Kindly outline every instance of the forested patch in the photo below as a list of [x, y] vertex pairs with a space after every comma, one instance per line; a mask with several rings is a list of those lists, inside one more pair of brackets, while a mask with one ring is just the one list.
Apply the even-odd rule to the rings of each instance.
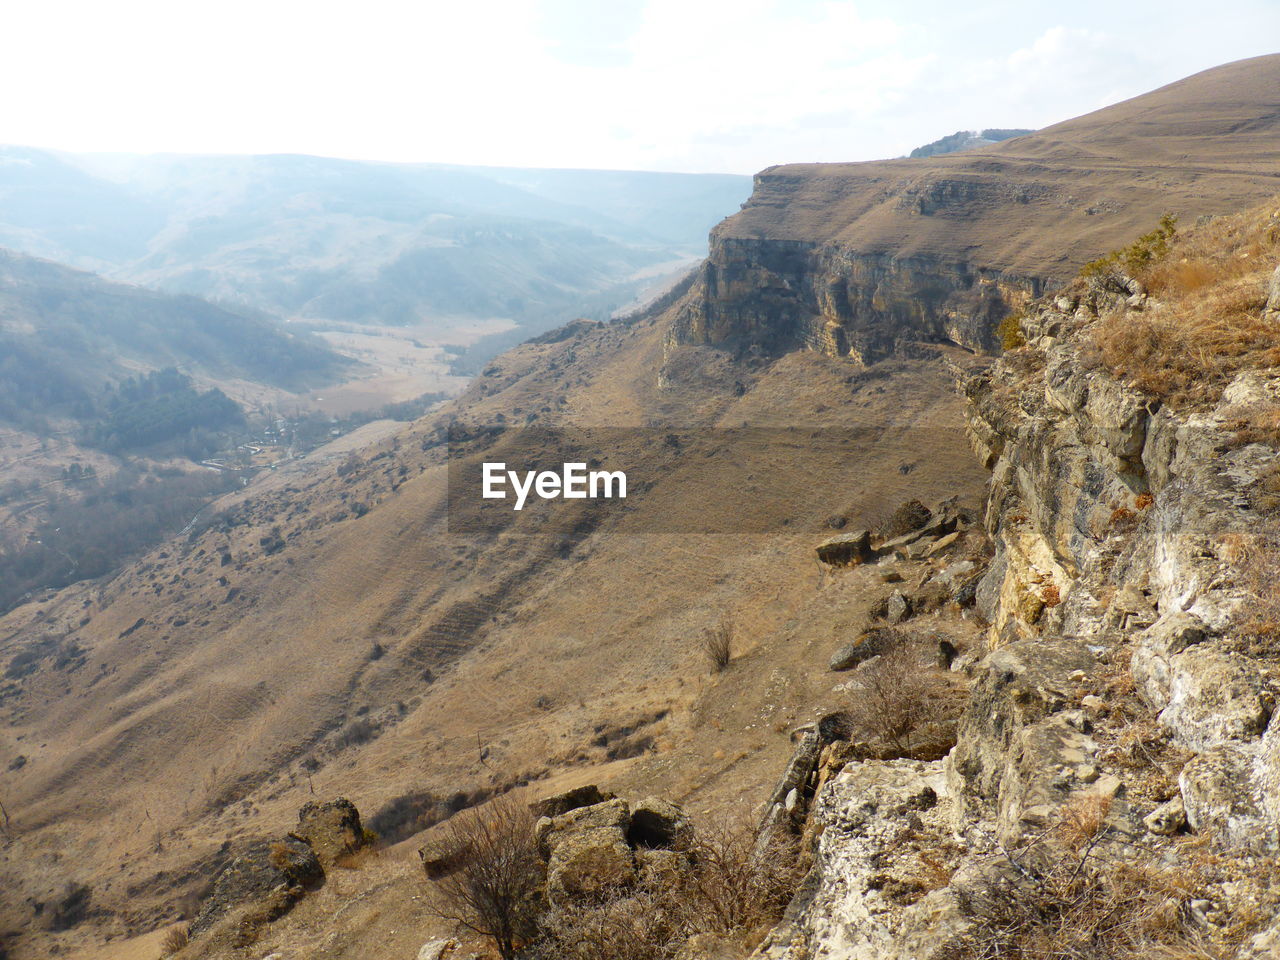
[[78, 477], [74, 491], [45, 486], [44, 518], [34, 532], [25, 535], [12, 533], [0, 541], [0, 611], [12, 608], [30, 593], [104, 575], [137, 556], [162, 539], [179, 531], [210, 499], [233, 488], [236, 482], [231, 475], [210, 471], [188, 472], [171, 469], [147, 474], [129, 466], [103, 482], [90, 473]]

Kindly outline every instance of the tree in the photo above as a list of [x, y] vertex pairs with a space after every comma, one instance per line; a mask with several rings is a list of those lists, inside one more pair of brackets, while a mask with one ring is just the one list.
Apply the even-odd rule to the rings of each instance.
[[542, 909], [544, 869], [534, 839], [533, 818], [525, 806], [504, 796], [478, 808], [458, 814], [444, 825], [441, 860], [447, 864], [444, 874], [436, 879], [437, 915], [475, 933], [492, 938], [503, 960], [513, 960], [521, 946], [536, 935], [538, 917]]

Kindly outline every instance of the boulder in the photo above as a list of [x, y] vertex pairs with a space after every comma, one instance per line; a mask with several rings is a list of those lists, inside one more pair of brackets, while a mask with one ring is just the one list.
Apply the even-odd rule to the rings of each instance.
[[1179, 775], [1179, 783], [1187, 824], [1197, 833], [1206, 832], [1225, 845], [1259, 849], [1271, 848], [1277, 840], [1276, 824], [1265, 813], [1264, 802], [1252, 777], [1255, 760], [1251, 750], [1230, 745], [1205, 752], [1187, 761]]
[[467, 849], [465, 845], [438, 840], [429, 843], [420, 848], [418, 852], [427, 878], [433, 880], [448, 875], [460, 866]]
[[633, 884], [637, 876], [635, 858], [622, 830], [615, 827], [587, 827], [560, 833], [551, 849], [547, 873], [549, 895], [554, 901], [596, 899], [612, 891], [625, 888]]
[[1169, 836], [1175, 834], [1187, 825], [1186, 812], [1182, 798], [1179, 796], [1159, 806], [1150, 814], [1144, 818], [1144, 824], [1151, 833], [1160, 836]]
[[837, 566], [850, 566], [864, 563], [872, 557], [870, 531], [860, 530], [828, 539], [817, 546], [816, 551], [820, 560], [825, 563]]
[[1264, 321], [1272, 322], [1280, 322], [1280, 266], [1277, 267], [1269, 280], [1268, 295], [1263, 314]]
[[291, 836], [308, 843], [323, 866], [328, 867], [340, 858], [361, 848], [366, 843], [364, 830], [358, 810], [352, 802], [344, 798], [339, 798], [326, 802], [309, 802], [299, 810], [298, 823]]
[[865, 631], [855, 639], [840, 646], [831, 657], [828, 665], [830, 670], [839, 672], [852, 669], [870, 658], [883, 654], [899, 644], [900, 636], [896, 631], [886, 628], [874, 628]]
[[557, 845], [565, 836], [594, 829], [613, 829], [624, 839], [630, 826], [630, 808], [625, 800], [615, 798], [601, 803], [575, 809], [557, 816], [540, 818], [535, 825], [535, 837], [538, 847], [544, 858], [549, 858]]
[[924, 557], [932, 557], [944, 551], [956, 543], [960, 539], [961, 535], [960, 531], [955, 531], [942, 536], [927, 547], [924, 552]]
[[190, 935], [196, 936], [207, 930], [235, 908], [250, 907], [265, 921], [283, 915], [307, 890], [324, 880], [324, 870], [312, 847], [301, 839], [291, 837], [275, 841], [263, 840], [251, 844], [220, 871], [189, 929]]
[[635, 848], [666, 849], [676, 846], [681, 837], [687, 833], [690, 825], [682, 810], [675, 805], [659, 798], [648, 797], [632, 806], [630, 823], [626, 835], [628, 844]]
[[899, 590], [895, 590], [887, 599], [885, 619], [892, 624], [898, 624], [910, 618], [913, 612], [911, 600]]
[[547, 817], [552, 818], [576, 809], [596, 805], [614, 799], [614, 794], [602, 792], [595, 784], [588, 784], [533, 802], [528, 807], [535, 818]]
[[1229, 741], [1252, 741], [1263, 733], [1271, 716], [1273, 701], [1264, 679], [1255, 662], [1238, 653], [1225, 652], [1196, 645], [1169, 659], [1167, 697], [1159, 718], [1179, 742], [1197, 750], [1205, 750]]

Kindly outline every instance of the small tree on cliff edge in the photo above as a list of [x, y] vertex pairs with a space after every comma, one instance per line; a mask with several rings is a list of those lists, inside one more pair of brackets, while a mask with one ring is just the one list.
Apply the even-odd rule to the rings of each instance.
[[467, 930], [493, 939], [502, 960], [513, 960], [521, 946], [535, 935], [543, 897], [543, 870], [534, 839], [533, 818], [525, 806], [510, 798], [498, 798], [484, 806], [459, 814], [445, 824], [443, 844], [452, 868], [436, 881], [436, 913]]

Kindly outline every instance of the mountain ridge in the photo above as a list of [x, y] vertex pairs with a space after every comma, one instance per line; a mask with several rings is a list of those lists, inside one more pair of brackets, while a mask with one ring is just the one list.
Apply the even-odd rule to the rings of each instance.
[[[0, 618], [0, 650], [13, 674], [0, 687], [0, 763], [19, 763], [7, 800], [17, 838], [0, 858], [0, 880], [22, 900], [4, 904], [0, 922], [24, 930], [73, 883], [92, 888], [94, 909], [78, 930], [34, 929], [19, 944], [27, 952], [138, 935], [179, 917], [225, 855], [285, 822], [314, 794], [349, 795], [378, 812], [421, 792], [470, 800], [524, 784], [549, 792], [587, 780], [640, 795], [660, 792], [711, 818], [757, 809], [794, 753], [791, 731], [838, 710], [848, 692], [825, 671], [833, 650], [876, 621], [875, 606], [939, 573], [917, 544], [901, 544], [908, 576], [873, 564], [835, 572], [815, 562], [813, 547], [843, 526], [878, 528], [906, 501], [979, 500], [988, 478], [971, 451], [955, 382], [983, 368], [995, 318], [1048, 283], [1003, 267], [952, 263], [954, 284], [916, 249], [850, 252], [834, 244], [858, 223], [840, 219], [869, 204], [864, 164], [847, 169], [766, 171], [753, 204], [715, 233], [709, 265], [680, 298], [618, 323], [581, 323], [503, 354], [454, 403], [367, 450], [336, 452], [228, 496], [204, 521], [108, 581], [81, 585]], [[650, 534], [611, 537], [622, 521], [612, 517], [552, 536], [530, 512], [484, 538], [449, 536], [445, 438], [454, 421], [475, 425], [847, 427], [866, 424], [875, 439], [852, 461], [833, 467], [781, 455], [729, 492], [713, 458], [661, 474], [641, 509], [662, 509], [671, 525], [716, 510], [761, 510], [774, 535]], [[343, 938], [306, 940], [336, 957], [387, 960], [417, 949], [426, 915], [390, 885], [374, 892], [362, 926]], [[1226, 208], [1272, 181], [1252, 167], [1280, 150], [1262, 95], [1257, 138], [1276, 147], [1218, 189], [1201, 167], [1200, 185]], [[840, 295], [883, 312], [864, 344], [842, 343], [814, 302], [839, 307]], [[1005, 163], [988, 149], [909, 163], [918, 171], [966, 167], [982, 189], [997, 189]], [[1105, 253], [1128, 219], [1077, 237], [1084, 210], [1056, 239], [1067, 247], [1056, 270]], [[731, 665], [709, 675], [696, 638], [730, 617], [737, 626]], [[902, 220], [962, 231], [969, 194], [940, 191], [936, 215], [902, 213]], [[830, 503], [793, 512], [752, 491], [773, 484], [825, 491]], [[912, 629], [948, 629], [964, 653], [976, 654], [975, 623], [925, 610]], [[962, 288], [993, 303], [946, 331], [945, 299]], [[793, 234], [820, 213], [822, 198], [854, 194], [808, 238]], [[1011, 236], [991, 239], [989, 256], [1017, 248], [1030, 223], [1012, 215]], [[1003, 549], [1012, 554], [1022, 522], [1001, 503]], [[388, 872], [416, 870], [404, 844], [388, 851]], [[720, 295], [722, 312], [697, 335], [698, 312]], [[1033, 333], [1052, 342], [1051, 306], [1042, 306]], [[896, 237], [894, 194], [878, 244]], [[1018, 611], [1054, 609], [1047, 589]], [[919, 284], [898, 284], [904, 265], [917, 271]], [[1009, 357], [1006, 376], [1022, 376], [1019, 355]], [[1262, 77], [1274, 76], [1280, 58], [1264, 58]], [[758, 242], [756, 264], [735, 256]], [[786, 228], [750, 235], [782, 216]]]

